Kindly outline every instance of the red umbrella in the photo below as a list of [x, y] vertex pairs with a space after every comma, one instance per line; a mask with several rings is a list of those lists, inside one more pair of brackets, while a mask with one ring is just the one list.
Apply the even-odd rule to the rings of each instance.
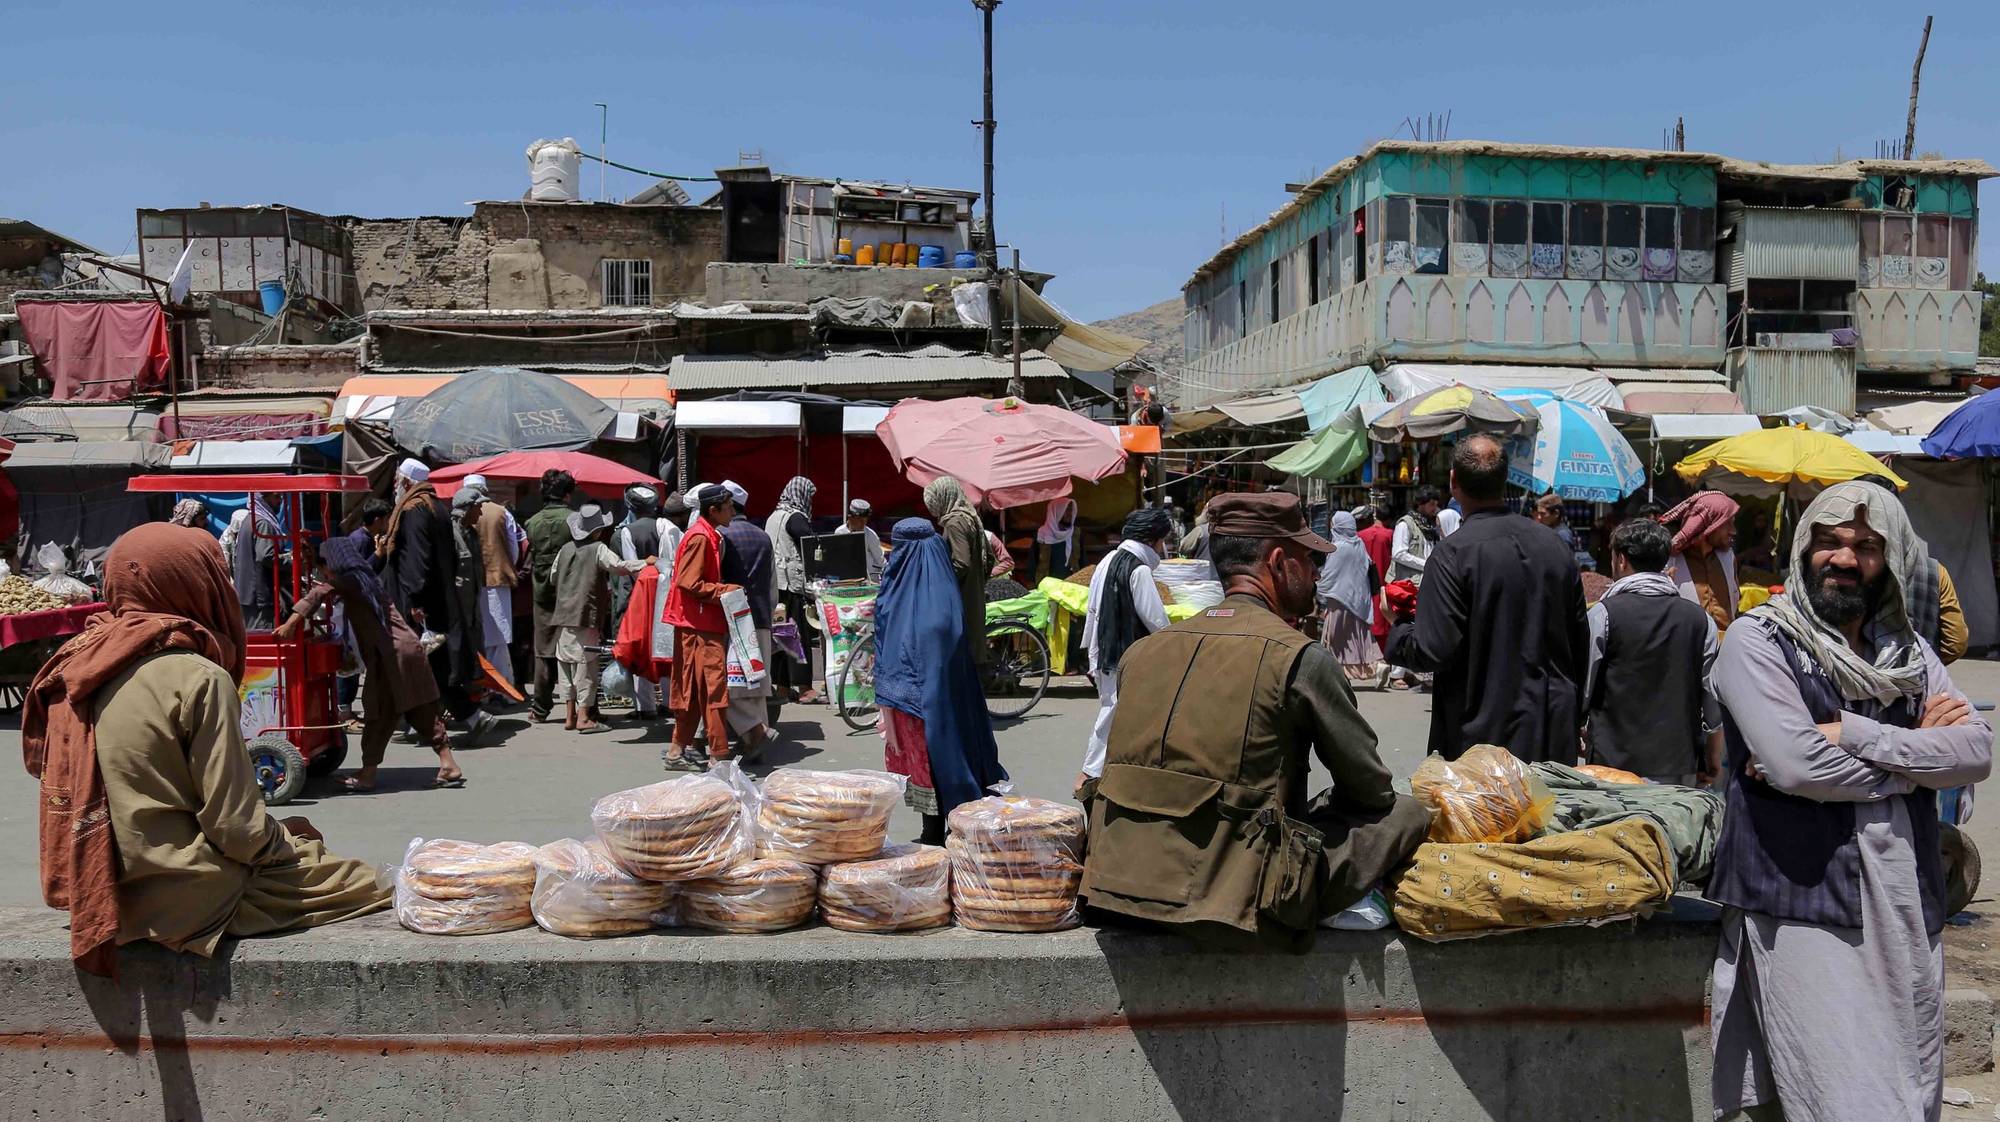
[[1069, 495], [1073, 478], [1096, 481], [1123, 470], [1127, 461], [1116, 430], [1059, 408], [1006, 399], [959, 398], [943, 401], [905, 400], [891, 410], [875, 430], [898, 467], [913, 483], [924, 484], [944, 474], [958, 477], [971, 500], [999, 510]]
[[455, 492], [458, 482], [468, 475], [479, 474], [489, 479], [538, 480], [546, 470], [556, 469], [569, 472], [585, 492], [605, 497], [617, 497], [625, 488], [638, 484], [660, 487], [660, 481], [639, 471], [598, 456], [575, 451], [514, 451], [463, 464], [437, 469], [429, 478], [443, 497]]

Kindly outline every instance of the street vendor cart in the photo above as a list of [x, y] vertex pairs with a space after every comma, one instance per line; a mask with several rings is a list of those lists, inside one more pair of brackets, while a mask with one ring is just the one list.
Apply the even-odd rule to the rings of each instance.
[[[324, 775], [339, 767], [347, 752], [345, 723], [337, 718], [336, 677], [343, 661], [344, 644], [320, 618], [286, 639], [266, 630], [247, 634], [244, 676], [239, 686], [241, 727], [256, 776], [268, 804], [285, 804], [300, 793], [308, 775]], [[246, 495], [254, 508], [260, 495], [281, 499], [271, 506], [280, 527], [273, 535], [254, 518], [245, 524], [239, 548], [251, 548], [250, 535], [273, 542], [273, 586], [280, 606], [295, 602], [310, 589], [320, 541], [337, 529], [336, 497], [369, 490], [367, 478], [356, 475], [236, 475], [164, 474], [133, 477], [132, 491]]]
[[41, 667], [63, 643], [83, 630], [89, 618], [107, 608], [104, 603], [96, 602], [0, 615], [0, 709], [12, 710], [21, 706], [27, 686]]

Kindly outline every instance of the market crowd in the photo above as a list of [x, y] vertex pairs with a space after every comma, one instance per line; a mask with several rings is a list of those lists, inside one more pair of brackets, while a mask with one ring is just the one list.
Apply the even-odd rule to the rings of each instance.
[[[1779, 588], [1744, 580], [1735, 546], [1738, 504], [1706, 490], [1671, 508], [1633, 509], [1611, 534], [1608, 580], [1568, 530], [1560, 500], [1508, 511], [1504, 446], [1476, 434], [1456, 443], [1447, 494], [1423, 487], [1399, 518], [1368, 506], [1334, 513], [1316, 533], [1298, 497], [1281, 491], [1218, 494], [1186, 528], [1171, 504], [1134, 510], [1090, 572], [1080, 644], [1100, 700], [1074, 785], [1090, 822], [1080, 892], [1095, 922], [1172, 929], [1209, 941], [1297, 948], [1372, 892], [1403, 877], [1434, 827], [1435, 805], [1395, 790], [1353, 686], [1431, 691], [1430, 753], [1449, 762], [1491, 745], [1528, 764], [1608, 768], [1640, 788], [1712, 792], [1722, 809], [1704, 894], [1725, 908], [1713, 977], [1714, 1107], [1800, 1117], [1936, 1117], [1942, 1086], [1942, 929], [1947, 909], [1938, 796], [1987, 777], [1993, 732], [1949, 677], [1967, 635], [1953, 588], [1884, 479], [1826, 486], [1794, 521]], [[266, 814], [242, 750], [234, 696], [248, 629], [294, 630], [333, 617], [358, 669], [362, 765], [343, 784], [368, 790], [398, 728], [437, 754], [439, 787], [463, 785], [448, 726], [485, 736], [519, 672], [529, 714], [583, 734], [603, 726], [601, 652], [614, 650], [640, 718], [672, 722], [666, 768], [690, 771], [757, 750], [771, 738], [770, 703], [814, 701], [807, 554], [814, 486], [794, 478], [759, 525], [736, 483], [625, 491], [622, 519], [556, 471], [538, 481], [540, 508], [522, 520], [475, 475], [444, 502], [417, 460], [398, 469], [395, 496], [318, 546], [316, 585], [293, 602], [267, 578], [275, 534], [242, 532], [229, 544], [182, 526], [142, 526], [121, 538], [105, 563], [106, 612], [44, 668], [29, 692], [23, 744], [44, 789], [41, 860], [46, 898], [71, 912], [73, 952], [85, 969], [112, 970], [115, 945], [141, 938], [207, 955], [221, 938], [330, 923], [387, 905], [370, 869], [328, 854], [310, 823]], [[1012, 562], [957, 479], [927, 485], [925, 514], [895, 522], [885, 548], [858, 500], [835, 531], [864, 535], [866, 579], [875, 584], [876, 680], [886, 767], [904, 776], [927, 843], [942, 843], [946, 815], [1006, 779], [980, 685], [987, 582]], [[1174, 623], [1158, 579], [1174, 553], [1206, 565], [1217, 595]], [[1063, 578], [1077, 559], [1075, 503], [1051, 503], [1030, 564]], [[740, 596], [767, 678], [732, 669], [731, 611]], [[1305, 789], [1313, 757], [1333, 776], [1326, 791]], [[530, 626], [515, 626], [518, 587]]]

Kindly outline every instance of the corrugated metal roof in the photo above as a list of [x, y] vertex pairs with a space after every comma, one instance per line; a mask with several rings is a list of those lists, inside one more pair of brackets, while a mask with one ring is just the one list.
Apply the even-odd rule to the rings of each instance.
[[[1012, 376], [1012, 361], [934, 344], [911, 351], [862, 350], [830, 353], [823, 356], [766, 359], [743, 356], [678, 355], [671, 360], [669, 383], [678, 392], [756, 388], [816, 389], [823, 387], [1002, 381]], [[1071, 375], [1060, 365], [1037, 350], [1023, 354], [1021, 369], [1023, 379], [1066, 379]]]

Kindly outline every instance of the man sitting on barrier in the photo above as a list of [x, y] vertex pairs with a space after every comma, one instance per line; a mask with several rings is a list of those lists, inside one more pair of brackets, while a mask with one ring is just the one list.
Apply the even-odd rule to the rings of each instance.
[[[1414, 852], [1427, 833], [1431, 815], [1417, 800], [1394, 793], [1373, 731], [1356, 710], [1354, 696], [1331, 652], [1292, 626], [1316, 605], [1314, 555], [1333, 547], [1308, 529], [1296, 495], [1274, 493], [1222, 495], [1211, 503], [1210, 555], [1227, 596], [1213, 609], [1133, 642], [1119, 662], [1120, 686], [1102, 778], [1080, 793], [1092, 807], [1082, 892], [1095, 914], [1169, 924], [1196, 936], [1304, 949], [1320, 921], [1357, 900]], [[1308, 801], [1309, 750], [1330, 770], [1335, 785]]]

